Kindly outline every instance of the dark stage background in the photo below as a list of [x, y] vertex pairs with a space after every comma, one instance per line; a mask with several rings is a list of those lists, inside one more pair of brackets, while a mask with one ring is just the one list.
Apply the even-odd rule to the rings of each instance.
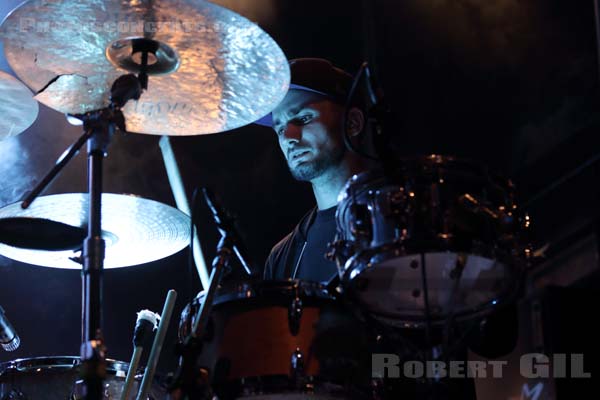
[[[444, 0], [242, 1], [219, 1], [253, 20], [274, 37], [289, 58], [308, 56], [324, 57], [354, 73], [364, 59], [370, 60], [383, 86], [397, 122], [389, 128], [402, 155], [439, 153], [471, 158], [515, 180], [521, 199], [532, 215], [536, 246], [558, 244], [595, 224], [599, 203], [598, 166], [600, 110], [593, 1]], [[189, 196], [195, 186], [212, 185], [227, 208], [237, 215], [251, 256], [261, 266], [271, 248], [314, 203], [309, 185], [292, 181], [271, 129], [251, 125], [228, 133], [172, 139]], [[0, 302], [23, 339], [19, 351], [0, 354], [0, 362], [19, 357], [79, 354], [81, 285], [79, 273], [27, 265], [0, 257]], [[109, 357], [126, 361], [130, 359], [132, 330], [137, 311], [146, 307], [160, 313], [168, 289], [175, 289], [180, 294], [160, 365], [162, 371], [173, 369], [175, 361], [171, 351], [180, 312], [189, 298], [199, 290], [198, 278], [188, 273], [187, 250], [151, 264], [105, 271], [105, 331]], [[18, 201], [46, 172], [62, 152], [80, 133], [78, 128], [68, 125], [63, 115], [42, 106], [36, 123], [20, 136], [0, 143], [0, 206]], [[105, 191], [116, 193], [131, 193], [174, 205], [158, 145], [158, 137], [122, 133], [113, 140], [105, 167]], [[50, 187], [45, 194], [86, 191], [86, 158], [81, 154]], [[201, 239], [207, 260], [212, 260], [218, 235], [205, 208], [200, 214]], [[21, 0], [2, 0], [0, 16], [5, 16]], [[0, 58], [0, 69], [11, 72], [5, 60]]]

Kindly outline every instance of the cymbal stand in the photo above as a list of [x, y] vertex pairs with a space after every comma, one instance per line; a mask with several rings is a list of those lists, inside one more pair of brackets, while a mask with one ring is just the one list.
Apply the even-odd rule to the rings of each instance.
[[82, 293], [82, 341], [81, 350], [82, 372], [87, 400], [102, 400], [102, 382], [106, 373], [105, 358], [102, 330], [102, 307], [103, 269], [105, 242], [101, 234], [102, 166], [111, 139], [117, 128], [125, 132], [125, 120], [121, 108], [131, 99], [138, 100], [142, 92], [142, 85], [135, 75], [129, 74], [120, 77], [115, 81], [111, 89], [111, 103], [107, 108], [75, 116], [84, 122], [84, 133], [61, 157], [53, 168], [22, 203], [22, 208], [27, 208], [78, 152], [86, 141], [88, 145], [88, 184], [89, 196], [88, 235], [83, 244]]

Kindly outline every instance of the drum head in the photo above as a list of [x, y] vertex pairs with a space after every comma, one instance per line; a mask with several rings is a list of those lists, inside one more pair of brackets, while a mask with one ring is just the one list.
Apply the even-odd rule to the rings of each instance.
[[389, 248], [383, 249], [374, 249], [360, 257], [350, 258], [344, 276], [344, 281], [352, 293], [367, 310], [401, 327], [423, 327], [426, 320], [424, 277], [426, 278], [427, 297], [431, 322], [435, 324], [441, 324], [451, 317], [459, 320], [484, 315], [508, 301], [513, 299], [518, 288], [515, 284], [518, 279], [518, 271], [509, 260], [503, 261], [474, 254], [444, 252], [404, 255], [398, 255], [399, 251]]

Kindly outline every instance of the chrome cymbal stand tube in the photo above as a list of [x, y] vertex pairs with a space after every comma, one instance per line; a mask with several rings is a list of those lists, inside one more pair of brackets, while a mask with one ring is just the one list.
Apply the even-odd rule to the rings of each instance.
[[111, 139], [117, 128], [125, 131], [125, 123], [121, 108], [129, 99], [139, 99], [142, 89], [139, 81], [135, 75], [126, 75], [117, 79], [113, 86], [111, 104], [107, 109], [87, 114], [82, 118], [86, 129], [92, 132], [88, 144], [88, 179], [89, 195], [88, 236], [84, 242], [83, 253], [82, 288], [83, 295], [82, 302], [82, 329], [83, 333], [81, 349], [82, 373], [86, 389], [86, 400], [99, 400], [103, 398], [102, 383], [106, 373], [104, 340], [102, 333], [103, 318], [102, 313], [103, 269], [105, 242], [102, 237], [101, 222], [102, 170], [103, 160], [107, 153], [107, 149]]
[[107, 108], [82, 115], [75, 116], [84, 121], [85, 133], [65, 154], [46, 177], [23, 203], [22, 207], [27, 208], [78, 151], [87, 138], [88, 148], [88, 183], [89, 197], [88, 234], [83, 245], [82, 289], [82, 341], [81, 348], [82, 376], [85, 388], [85, 399], [90, 400], [102, 400], [102, 383], [106, 374], [105, 350], [102, 332], [102, 321], [103, 266], [105, 251], [105, 242], [101, 234], [102, 167], [109, 143], [117, 128], [125, 132], [125, 120], [121, 109], [130, 99], [139, 99], [142, 93], [142, 86], [137, 76], [130, 74], [119, 77], [114, 83], [111, 90], [111, 104]]

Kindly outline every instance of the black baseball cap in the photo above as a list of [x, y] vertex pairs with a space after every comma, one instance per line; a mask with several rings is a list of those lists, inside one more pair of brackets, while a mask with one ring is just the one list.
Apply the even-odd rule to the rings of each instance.
[[[347, 72], [335, 66], [328, 60], [319, 58], [298, 58], [289, 61], [291, 77], [291, 83], [289, 89], [304, 90], [322, 95], [342, 105], [345, 105], [353, 82], [353, 76]], [[272, 116], [270, 112], [269, 114], [254, 122], [255, 124], [272, 127]]]

